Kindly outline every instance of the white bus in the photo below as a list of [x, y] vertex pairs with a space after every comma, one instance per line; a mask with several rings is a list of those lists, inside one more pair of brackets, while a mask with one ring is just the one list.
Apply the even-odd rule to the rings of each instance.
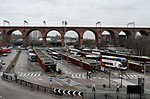
[[37, 61], [37, 57], [36, 54], [32, 53], [29, 53], [28, 58], [31, 62], [36, 62]]
[[120, 57], [110, 56], [102, 55], [102, 61], [105, 65], [105, 66], [114, 68], [122, 70], [127, 70], [127, 64], [128, 62], [126, 58]]
[[61, 54], [57, 52], [52, 52], [51, 56], [52, 54], [52, 58], [59, 60], [61, 60]]
[[82, 56], [80, 54], [80, 50], [76, 49], [71, 49], [69, 50], [70, 54], [77, 56]]
[[100, 55], [101, 55], [101, 54], [100, 50], [96, 49], [93, 49], [91, 53], [93, 54]]

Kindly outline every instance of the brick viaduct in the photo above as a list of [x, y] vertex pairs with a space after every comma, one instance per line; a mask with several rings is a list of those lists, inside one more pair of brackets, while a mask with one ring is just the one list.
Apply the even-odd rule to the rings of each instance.
[[112, 41], [113, 40], [117, 45], [119, 37], [119, 33], [122, 31], [126, 34], [128, 41], [129, 39], [132, 43], [134, 42], [136, 33], [139, 32], [143, 35], [147, 37], [149, 37], [150, 35], [150, 28], [142, 27], [143, 28], [137, 27], [139, 28], [135, 27], [48, 27], [42, 26], [44, 27], [38, 26], [40, 27], [32, 26], [2, 26], [0, 27], [0, 31], [2, 34], [4, 43], [5, 42], [9, 42], [10, 38], [10, 36], [14, 31], [19, 30], [22, 34], [23, 41], [23, 45], [26, 46], [26, 44], [27, 38], [32, 31], [37, 30], [41, 32], [43, 40], [42, 41], [42, 46], [45, 47], [46, 47], [46, 37], [49, 31], [55, 30], [59, 32], [61, 36], [61, 42], [62, 48], [65, 45], [64, 40], [64, 36], [66, 32], [71, 30], [76, 32], [78, 35], [80, 47], [81, 46], [83, 45], [83, 34], [88, 30], [93, 32], [94, 33], [97, 46], [100, 47], [102, 38], [102, 34], [104, 31], [108, 31], [110, 33]]

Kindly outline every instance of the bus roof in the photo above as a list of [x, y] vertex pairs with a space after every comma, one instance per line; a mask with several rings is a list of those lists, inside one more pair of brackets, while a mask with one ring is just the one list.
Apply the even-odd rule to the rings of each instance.
[[57, 52], [52, 52], [52, 54], [60, 54]]
[[29, 53], [29, 55], [34, 56], [35, 56], [37, 55], [33, 53]]
[[98, 55], [90, 54], [92, 55], [86, 55], [86, 57], [101, 57]]

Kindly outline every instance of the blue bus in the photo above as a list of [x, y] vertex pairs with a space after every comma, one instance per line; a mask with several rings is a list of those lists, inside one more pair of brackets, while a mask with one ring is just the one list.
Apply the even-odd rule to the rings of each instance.
[[51, 54], [52, 58], [59, 60], [61, 60], [61, 54], [57, 52], [52, 52]]

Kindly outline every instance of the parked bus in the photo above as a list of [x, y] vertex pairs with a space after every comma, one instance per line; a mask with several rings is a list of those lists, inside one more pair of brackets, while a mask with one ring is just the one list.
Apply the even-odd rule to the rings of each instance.
[[104, 63], [106, 67], [110, 67], [122, 70], [127, 70], [128, 64], [128, 62], [126, 58], [120, 57], [108, 56], [102, 55], [102, 62]]
[[[85, 57], [86, 59], [90, 59], [88, 62], [91, 64], [99, 65], [97, 64], [101, 65], [102, 61], [101, 59], [101, 55], [89, 54], [91, 55], [86, 55]], [[91, 60], [93, 61], [90, 61]]]
[[59, 60], [61, 60], [61, 54], [57, 52], [52, 52], [51, 56], [52, 54], [52, 58]]
[[27, 50], [30, 52], [28, 53], [34, 53], [34, 50], [32, 49]]
[[80, 50], [76, 49], [71, 49], [69, 50], [70, 54], [77, 56], [82, 56], [80, 54]]
[[97, 55], [101, 55], [101, 54], [100, 50], [96, 49], [93, 49], [91, 53]]
[[29, 53], [28, 57], [31, 62], [36, 62], [37, 61], [37, 57], [36, 54], [32, 53]]

